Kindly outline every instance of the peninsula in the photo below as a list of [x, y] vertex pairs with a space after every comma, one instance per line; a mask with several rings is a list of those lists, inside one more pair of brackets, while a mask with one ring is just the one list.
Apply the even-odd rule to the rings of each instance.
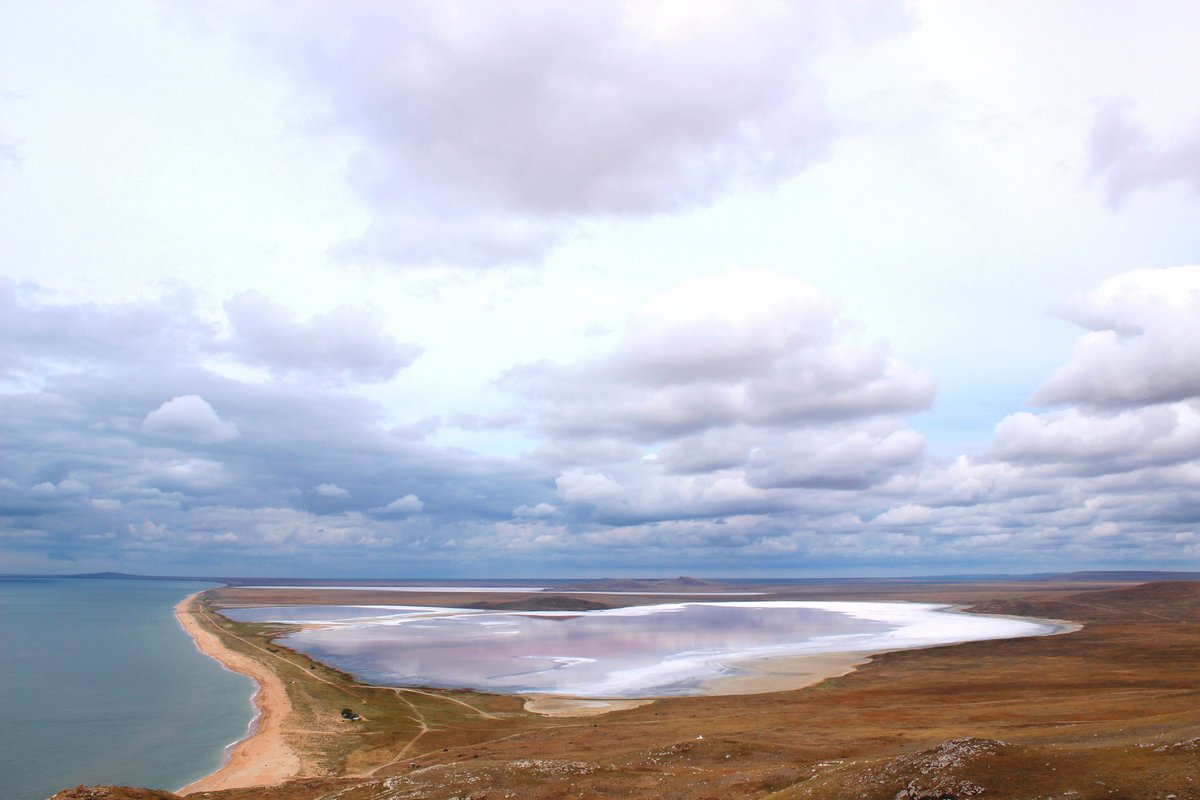
[[[397, 603], [395, 592], [293, 588], [277, 591], [230, 587], [190, 596], [176, 613], [201, 650], [257, 681], [259, 717], [254, 730], [219, 771], [179, 791], [190, 798], [236, 800], [263, 797], [263, 786], [278, 800], [441, 798], [651, 797], [656, 798], [931, 798], [1067, 796], [1074, 798], [1200, 796], [1200, 690], [1194, 682], [1194, 665], [1200, 662], [1200, 582], [1143, 582], [1101, 575], [1036, 580], [958, 581], [878, 581], [754, 587], [775, 599], [902, 600], [956, 604], [991, 614], [1073, 620], [1083, 627], [1065, 635], [977, 642], [848, 658], [832, 657], [783, 663], [741, 688], [750, 694], [668, 698], [647, 702], [569, 701], [422, 688], [369, 686], [275, 642], [288, 626], [238, 623], [215, 612], [220, 608], [274, 604]], [[405, 604], [463, 607], [482, 603], [512, 608], [578, 604], [579, 595], [538, 592], [463, 596], [431, 591], [404, 593]], [[656, 603], [683, 586], [589, 588], [592, 607]], [[55, 797], [171, 798], [169, 793], [94, 787], [64, 791]]]

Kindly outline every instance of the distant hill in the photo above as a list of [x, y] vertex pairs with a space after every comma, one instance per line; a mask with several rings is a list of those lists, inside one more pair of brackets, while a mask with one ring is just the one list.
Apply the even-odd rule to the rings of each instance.
[[[473, 581], [486, 581], [489, 585], [518, 587], [536, 584], [560, 591], [681, 593], [690, 592], [745, 590], [750, 587], [796, 584], [809, 585], [855, 585], [943, 583], [1016, 582], [1141, 583], [1164, 581], [1200, 581], [1200, 571], [1132, 570], [1091, 570], [1057, 573], [1009, 574], [974, 574], [886, 577], [762, 578], [699, 579], [694, 577], [656, 578], [549, 580], [480, 578]], [[77, 574], [0, 574], [0, 578], [38, 578], [108, 580], [157, 580], [217, 583], [232, 586], [258, 585], [279, 586], [365, 585], [370, 586], [404, 585], [433, 587], [469, 583], [473, 580], [428, 579], [285, 578], [213, 576], [147, 575], [109, 571]]]
[[733, 585], [723, 582], [682, 576], [677, 578], [613, 579], [583, 580], [562, 584], [557, 584], [553, 587], [558, 590], [600, 592], [609, 591], [618, 592], [652, 592], [659, 593], [676, 591], [683, 592], [708, 591], [720, 592], [735, 589]]
[[545, 595], [534, 595], [523, 599], [497, 602], [481, 602], [469, 604], [463, 607], [475, 609], [499, 611], [587, 611], [611, 608], [609, 604], [592, 601], [576, 597], [567, 597], [560, 595], [549, 594]]
[[1112, 570], [1113, 571], [1080, 571], [1058, 574], [1037, 576], [1032, 579], [1077, 582], [1139, 582], [1137, 583], [1164, 581], [1195, 581], [1200, 580], [1200, 572]]

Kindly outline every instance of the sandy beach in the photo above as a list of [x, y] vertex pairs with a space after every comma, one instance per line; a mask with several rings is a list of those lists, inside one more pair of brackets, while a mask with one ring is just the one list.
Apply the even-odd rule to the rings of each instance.
[[282, 682], [276, 674], [258, 662], [225, 647], [217, 636], [206, 629], [197, 616], [197, 592], [182, 600], [174, 609], [180, 624], [193, 639], [200, 651], [222, 663], [228, 669], [251, 677], [259, 685], [254, 700], [257, 710], [256, 724], [248, 737], [237, 743], [227, 762], [215, 772], [179, 790], [179, 794], [272, 785], [296, 776], [300, 770], [300, 759], [282, 738], [282, 723], [291, 711], [291, 705]]
[[[906, 648], [894, 651], [732, 660], [703, 696], [673, 697], [651, 702], [371, 687], [270, 646], [269, 631], [244, 633], [246, 646], [213, 626], [193, 597], [178, 607], [181, 622], [205, 649], [239, 669], [213, 638], [250, 657], [279, 672], [294, 707], [272, 704], [264, 692], [264, 725], [227, 767], [184, 790], [192, 793], [218, 787], [225, 800], [319, 800], [331, 797], [472, 797], [494, 788], [530, 800], [597, 795], [666, 800], [693, 798], [702, 784], [712, 796], [794, 800], [849, 796], [888, 800], [915, 786], [930, 797], [967, 784], [1001, 800], [1032, 796], [1071, 796], [1091, 800], [1120, 796], [1191, 797], [1200, 726], [1193, 666], [1200, 658], [1200, 581], [1101, 586], [1065, 582], [1036, 586], [1019, 580], [1008, 584], [895, 584], [846, 587], [842, 599], [970, 605], [978, 613], [1023, 620], [1075, 620], [1052, 625], [1060, 633]], [[280, 720], [301, 759], [270, 747]], [[336, 708], [354, 700], [364, 708], [363, 724], [341, 721]], [[89, 790], [61, 792], [58, 800], [84, 800], [98, 795]], [[929, 641], [918, 629], [904, 643]], [[971, 621], [968, 615], [951, 615], [948, 624]], [[219, 589], [210, 595], [219, 606], [227, 600]], [[272, 676], [255, 675], [267, 691]], [[144, 794], [105, 795], [130, 800]], [[556, 716], [591, 714], [575, 721]]]

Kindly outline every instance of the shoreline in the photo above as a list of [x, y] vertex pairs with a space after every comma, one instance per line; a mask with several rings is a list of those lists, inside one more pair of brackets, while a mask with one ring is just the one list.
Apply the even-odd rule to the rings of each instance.
[[[269, 665], [226, 647], [220, 638], [199, 623], [196, 606], [200, 591], [181, 600], [174, 609], [178, 622], [191, 637], [198, 649], [230, 670], [253, 678], [257, 687], [252, 700], [256, 712], [245, 737], [226, 747], [224, 763], [216, 771], [176, 791], [180, 795], [218, 790], [270, 786], [302, 775], [304, 763], [283, 738], [283, 720], [293, 712], [282, 679]], [[801, 690], [850, 673], [886, 652], [944, 646], [961, 642], [948, 642], [869, 650], [780, 655], [732, 660], [724, 666], [728, 671], [702, 682], [698, 696], [753, 695]], [[644, 706], [664, 698], [603, 698], [532, 693], [522, 695], [524, 711], [545, 717], [593, 717]], [[1069, 621], [1042, 619], [1052, 630], [1032, 636], [1056, 635], [1075, 631], [1083, 626]], [[952, 613], [970, 615], [970, 606], [956, 605], [946, 609]], [[1008, 617], [1028, 622], [1028, 617]]]
[[[728, 665], [735, 673], [716, 676], [701, 684], [702, 691], [689, 697], [709, 697], [774, 693], [795, 691], [813, 686], [829, 679], [843, 676], [870, 662], [872, 657], [886, 651], [868, 652], [837, 652], [795, 655], [785, 655], [732, 662]], [[539, 694], [523, 694], [525, 711], [549, 717], [576, 717], [595, 716], [638, 707], [675, 696], [637, 698], [592, 698]]]
[[196, 592], [181, 600], [174, 608], [176, 619], [200, 652], [221, 663], [227, 669], [249, 677], [257, 684], [252, 700], [256, 712], [246, 736], [227, 748], [225, 761], [217, 770], [179, 789], [176, 793], [182, 795], [200, 792], [274, 785], [298, 776], [301, 766], [300, 758], [283, 739], [283, 721], [291, 712], [292, 708], [281, 679], [275, 672], [251, 658], [227, 648], [217, 635], [205, 629], [197, 619], [195, 605], [201, 592]]
[[[954, 646], [972, 640], [903, 647], [762, 656], [728, 661], [724, 667], [730, 671], [711, 678], [700, 684], [701, 690], [691, 697], [707, 697], [763, 694], [796, 691], [817, 685], [827, 680], [847, 675], [870, 663], [875, 657], [889, 653]], [[667, 697], [623, 698], [593, 698], [531, 693], [523, 695], [524, 709], [528, 712], [550, 717], [586, 717], [635, 708]], [[1047, 625], [1051, 630], [1030, 637], [1055, 636], [1077, 632], [1084, 624], [1068, 620], [987, 614], [991, 616], [1027, 622], [1033, 619]], [[971, 615], [970, 606], [957, 605], [946, 608], [949, 612]]]

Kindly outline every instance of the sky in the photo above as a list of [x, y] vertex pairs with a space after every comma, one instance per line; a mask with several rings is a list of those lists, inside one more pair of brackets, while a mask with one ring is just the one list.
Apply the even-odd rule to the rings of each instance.
[[3, 0], [0, 4], [0, 573], [128, 572], [173, 575], [357, 577], [849, 576], [1200, 568], [1200, 82], [1200, 6], [1192, 2], [834, 2], [482, 2], [207, 2]]

